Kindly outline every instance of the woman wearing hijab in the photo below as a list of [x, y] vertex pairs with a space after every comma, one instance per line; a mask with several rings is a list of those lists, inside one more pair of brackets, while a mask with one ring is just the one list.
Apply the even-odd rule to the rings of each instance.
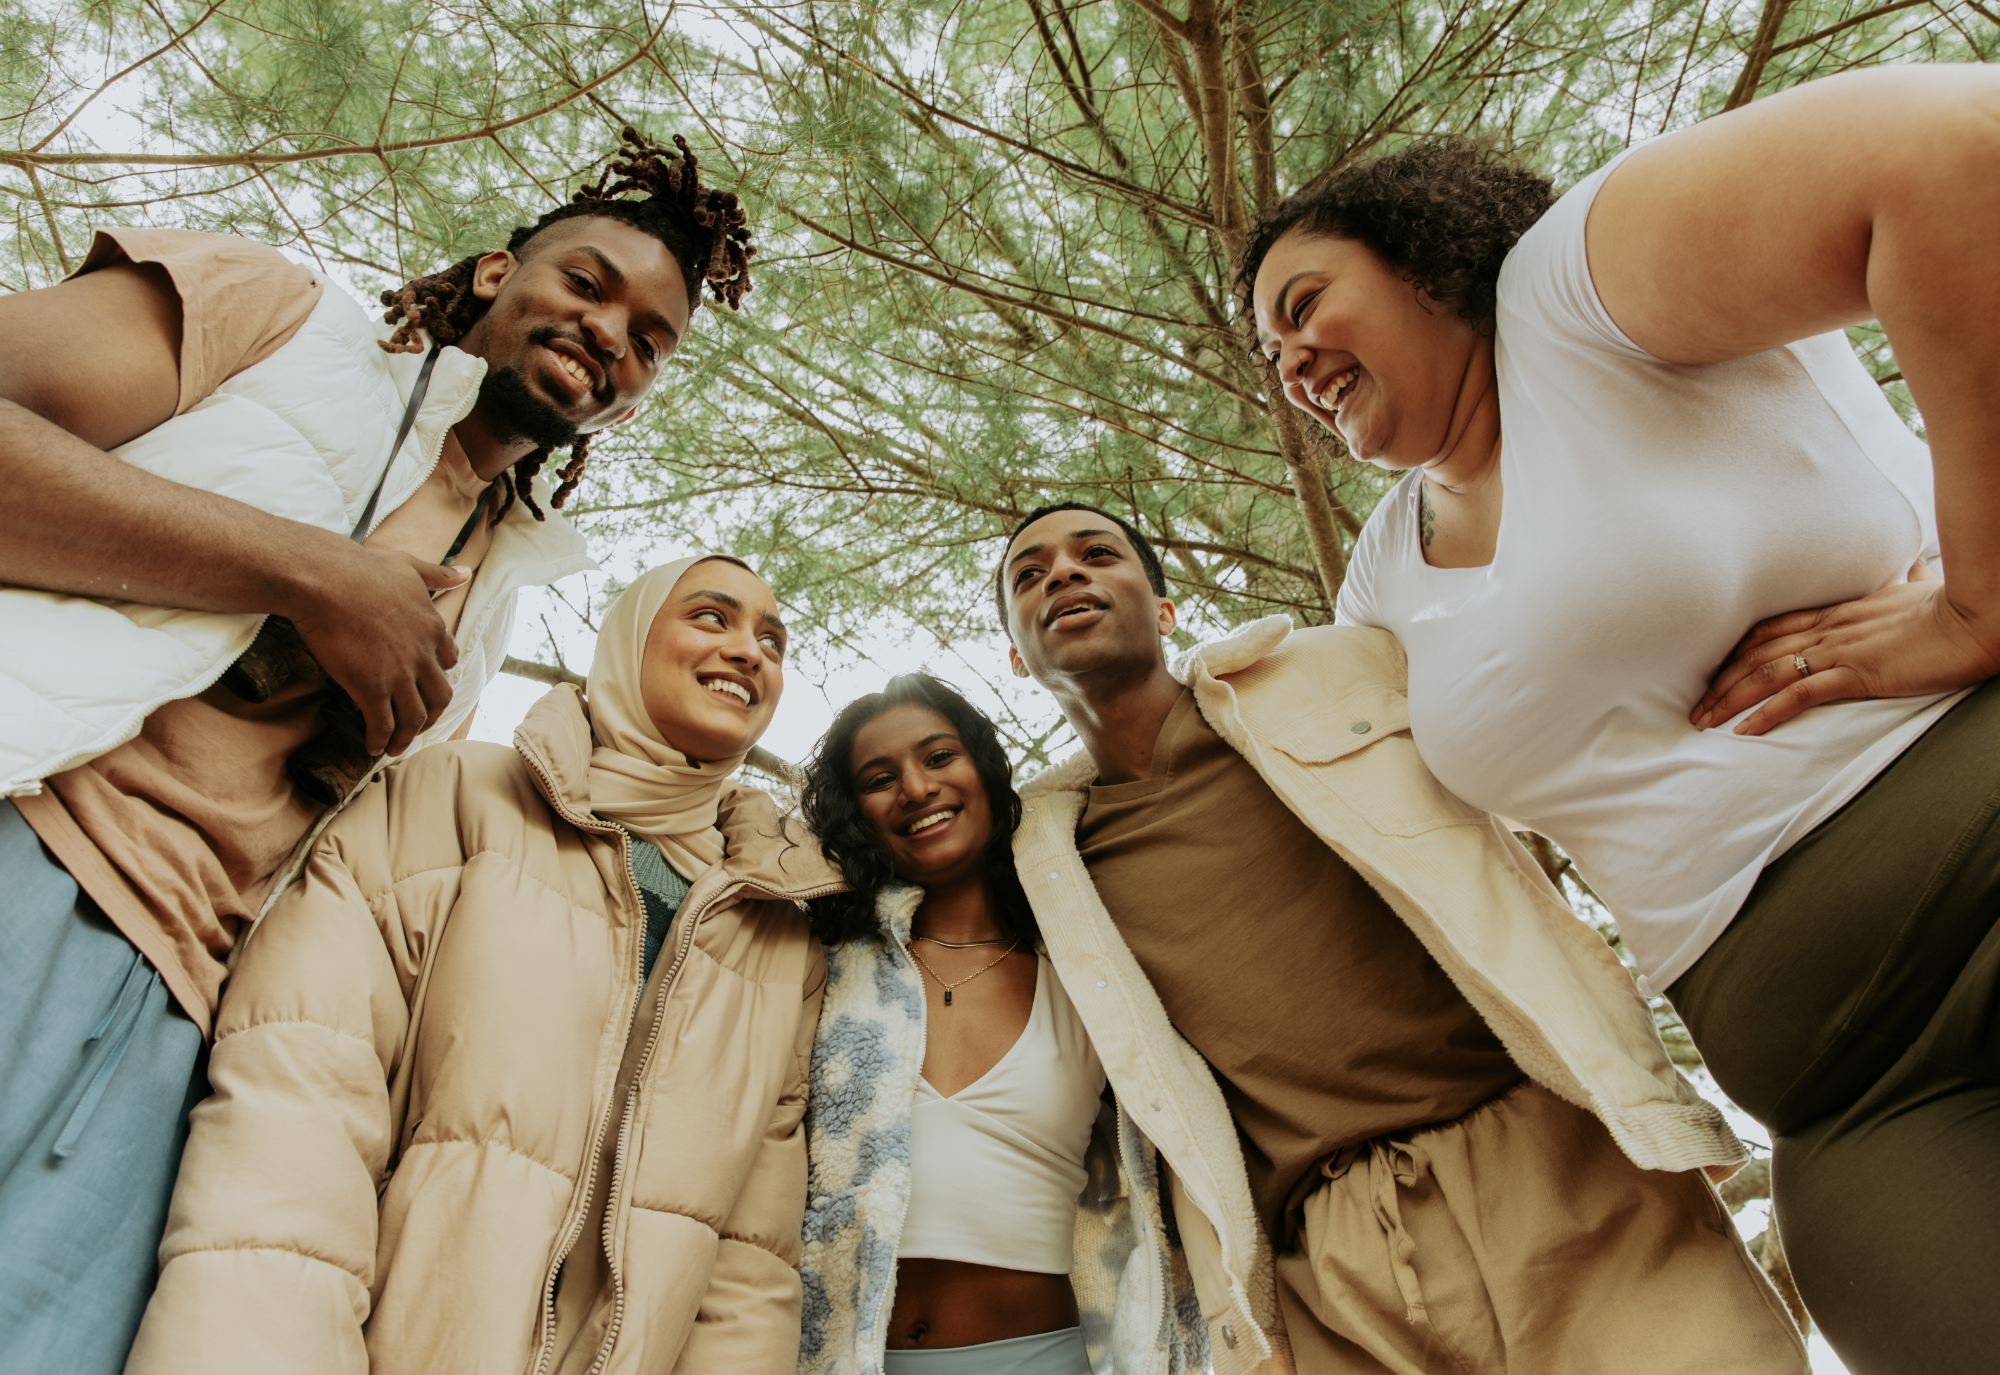
[[138, 1372], [625, 1372], [647, 1370], [791, 1372], [799, 1343], [806, 1072], [825, 968], [796, 903], [840, 885], [813, 846], [788, 842], [769, 797], [727, 780], [769, 723], [782, 691], [785, 632], [770, 590], [737, 559], [684, 559], [640, 576], [606, 614], [586, 695], [560, 687], [532, 708], [511, 749], [468, 741], [435, 747], [387, 772], [318, 841], [303, 875], [248, 940], [221, 1007], [210, 1073], [215, 1094], [196, 1110], [161, 1252], [162, 1273], [127, 1370]]

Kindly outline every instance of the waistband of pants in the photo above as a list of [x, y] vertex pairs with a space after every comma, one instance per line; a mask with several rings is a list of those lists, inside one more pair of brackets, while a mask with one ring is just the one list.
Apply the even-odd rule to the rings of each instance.
[[1080, 1328], [1074, 1327], [1050, 1332], [963, 1347], [920, 1349], [891, 1349], [885, 1352], [884, 1375], [1090, 1375], [1090, 1363]]
[[1505, 1089], [1456, 1117], [1421, 1124], [1337, 1148], [1316, 1160], [1290, 1190], [1281, 1217], [1281, 1234], [1273, 1239], [1277, 1251], [1285, 1251], [1296, 1237], [1298, 1213], [1309, 1196], [1327, 1181], [1342, 1178], [1356, 1163], [1368, 1160], [1381, 1146], [1412, 1142], [1424, 1136], [1458, 1127], [1505, 1102], [1520, 1092], [1532, 1081], [1524, 1076]]

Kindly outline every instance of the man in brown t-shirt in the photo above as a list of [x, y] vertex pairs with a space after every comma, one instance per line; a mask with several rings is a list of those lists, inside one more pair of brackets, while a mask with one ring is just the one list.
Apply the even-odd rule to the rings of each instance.
[[[1691, 1344], [1672, 1328], [1698, 1321], [1723, 1370], [1797, 1371], [1800, 1344], [1744, 1257], [1699, 1172], [1638, 1169], [1597, 1118], [1530, 1079], [1407, 923], [1204, 717], [1195, 695], [1169, 672], [1163, 647], [1176, 615], [1156, 555], [1131, 525], [1093, 507], [1065, 504], [1034, 511], [1011, 538], [994, 588], [1015, 671], [1052, 691], [1097, 768], [1074, 840], [1096, 895], [1178, 1031], [1209, 1064], [1239, 1132], [1251, 1202], [1275, 1252], [1278, 1307], [1300, 1372], [1568, 1372], [1681, 1370]], [[1369, 731], [1367, 719], [1328, 729]]]
[[[324, 808], [287, 765], [348, 696], [362, 717], [357, 770], [461, 719], [484, 680], [448, 682], [463, 645], [497, 673], [517, 589], [590, 567], [579, 536], [541, 509], [568, 497], [593, 432], [630, 416], [684, 336], [705, 280], [733, 308], [748, 289], [746, 221], [732, 194], [702, 188], [692, 156], [628, 134], [615, 174], [514, 233], [507, 244], [385, 294], [387, 331], [271, 248], [226, 237], [141, 228], [102, 231], [80, 270], [58, 285], [0, 299], [0, 627], [59, 627], [25, 691], [51, 721], [78, 706], [124, 711], [117, 662], [92, 662], [91, 617], [112, 606], [143, 627], [163, 624], [148, 608], [288, 617], [307, 652], [262, 700], [248, 700], [190, 638], [167, 648], [163, 662], [185, 689], [149, 711], [122, 744], [56, 758], [0, 806], [0, 1233], [0, 1345], [12, 1369], [117, 1372], [146, 1301], [189, 1104], [207, 1088], [195, 1065], [235, 942]], [[276, 423], [283, 453], [188, 428], [186, 417], [220, 396]], [[337, 529], [266, 510], [316, 509], [306, 492], [333, 491], [346, 512]], [[353, 540], [347, 532], [384, 471], [410, 472]], [[382, 454], [346, 454], [340, 437], [358, 417], [385, 435]], [[182, 482], [108, 453], [142, 437]], [[390, 359], [430, 352], [428, 400], [412, 400], [415, 367], [395, 371]], [[535, 475], [555, 448], [572, 450], [553, 496]], [[387, 452], [405, 408], [416, 421], [405, 447]], [[37, 740], [14, 738], [9, 757], [39, 757]]]

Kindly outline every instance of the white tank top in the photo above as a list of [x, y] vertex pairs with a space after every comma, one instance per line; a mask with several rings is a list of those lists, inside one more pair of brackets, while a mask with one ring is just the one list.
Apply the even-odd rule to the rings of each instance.
[[919, 1076], [911, 1123], [912, 1192], [897, 1256], [948, 1259], [1034, 1273], [1069, 1274], [1078, 1201], [1086, 1182], [1085, 1156], [1107, 1078], [1083, 1025], [1044, 954], [1038, 958], [1037, 985], [1028, 1024], [1005, 1056], [977, 1080], [947, 1099]]
[[1414, 474], [1383, 498], [1360, 537], [1339, 602], [1339, 621], [1391, 629], [1408, 653], [1410, 723], [1422, 757], [1443, 784], [1468, 801], [1557, 841], [1610, 909], [1651, 993], [1664, 993], [1729, 923], [1766, 864], [1857, 792], [1957, 699], [1944, 694], [1821, 705], [1757, 738], [1691, 727], [1686, 716], [1740, 636], [1764, 616], [1842, 602], [1902, 581], [1917, 558], [1936, 554], [1930, 459], [1838, 332], [1722, 363], [1683, 367], [1648, 356], [1622, 333], [1596, 297], [1583, 239], [1590, 202], [1616, 161], [1573, 188], [1520, 241], [1500, 272], [1496, 358], [1502, 417], [1503, 508], [1495, 557], [1487, 568], [1433, 569], [1422, 558]]

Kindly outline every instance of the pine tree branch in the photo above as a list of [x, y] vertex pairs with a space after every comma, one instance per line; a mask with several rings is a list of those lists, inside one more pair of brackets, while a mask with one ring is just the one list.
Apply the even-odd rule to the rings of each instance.
[[1792, 0], [1765, 0], [1759, 23], [1745, 57], [1744, 65], [1723, 107], [1724, 113], [1749, 103], [1753, 99], [1772, 55], [1776, 39]]
[[182, 43], [220, 9], [222, 0], [215, 0], [185, 29], [172, 35], [167, 42], [108, 77], [97, 86], [29, 151], [39, 152], [58, 136], [93, 102], [108, 89], [126, 76], [150, 63]]
[[1936, 0], [1893, 0], [1893, 2], [1858, 14], [1798, 39], [1789, 41], [1772, 49], [1771, 56], [1776, 56], [1823, 41], [1843, 31], [1887, 14], [1918, 5], [1932, 5]]
[[814, 35], [811, 39], [814, 46], [848, 64], [930, 116], [959, 127], [996, 144], [1031, 157], [1085, 181], [1093, 182], [1134, 198], [1149, 201], [1201, 228], [1213, 227], [1207, 213], [1164, 194], [1058, 156], [1032, 142], [1016, 138], [948, 110], [928, 100], [908, 84], [891, 77]]
[[1229, 380], [1176, 353], [1121, 330], [1069, 312], [1057, 310], [1033, 300], [1017, 298], [901, 258], [835, 232], [790, 205], [780, 207], [795, 220], [835, 243], [872, 259], [953, 288], [986, 301], [1037, 314], [1064, 324], [1113, 338], [1178, 367], [1235, 397], [1261, 409], [1266, 403]]
[[[427, 150], [494, 138], [501, 133], [541, 119], [570, 105], [644, 60], [665, 31], [667, 21], [664, 17], [634, 52], [591, 82], [529, 112], [450, 135], [361, 145], [347, 142], [346, 146], [275, 153], [252, 151], [229, 154], [49, 153], [34, 149], [0, 150], [0, 166], [13, 166], [33, 173], [38, 168], [97, 166], [149, 166], [183, 168], [230, 167], [257, 169], [294, 165], [351, 157], [369, 157], [386, 161], [394, 154]], [[272, 136], [266, 143], [281, 137], [335, 139], [334, 134], [297, 132]]]

